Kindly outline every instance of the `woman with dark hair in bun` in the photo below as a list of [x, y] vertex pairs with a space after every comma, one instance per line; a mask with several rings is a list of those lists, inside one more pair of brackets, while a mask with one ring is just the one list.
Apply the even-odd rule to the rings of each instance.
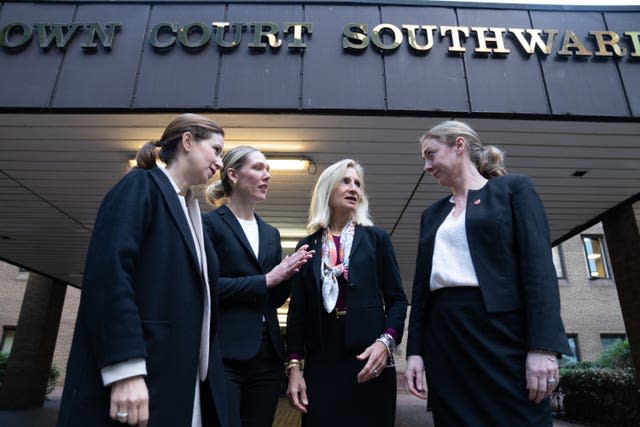
[[[151, 425], [156, 426], [225, 426], [224, 383], [218, 383], [222, 370], [221, 358], [215, 345], [217, 320], [217, 292], [218, 260], [209, 240], [204, 239], [200, 211], [190, 186], [206, 184], [221, 166], [224, 130], [209, 118], [192, 114], [182, 114], [170, 123], [159, 140], [147, 142], [137, 153], [137, 167], [125, 175], [105, 196], [96, 219], [86, 261], [80, 303], [57, 426]], [[155, 166], [157, 157], [166, 164], [166, 169]]]
[[497, 147], [482, 145], [476, 132], [467, 125], [457, 121], [447, 121], [435, 126], [420, 138], [424, 169], [441, 185], [451, 188], [452, 193], [429, 207], [422, 214], [408, 334], [406, 379], [411, 393], [423, 399], [427, 398], [422, 376], [426, 372], [428, 395], [436, 426], [467, 426], [471, 427], [552, 426], [549, 397], [558, 384], [559, 377], [557, 357], [571, 353], [561, 318], [557, 278], [552, 260], [548, 224], [542, 203], [529, 177], [507, 174], [503, 164], [504, 155]]

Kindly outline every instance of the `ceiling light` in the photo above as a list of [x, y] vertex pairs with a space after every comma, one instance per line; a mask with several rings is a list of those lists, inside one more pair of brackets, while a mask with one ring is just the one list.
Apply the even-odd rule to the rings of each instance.
[[295, 249], [296, 246], [298, 242], [295, 240], [282, 240], [281, 243], [281, 247], [284, 249]]
[[278, 227], [278, 229], [280, 233], [281, 238], [298, 239], [300, 239], [308, 235], [306, 228], [282, 228]]
[[286, 171], [299, 171], [306, 170], [309, 174], [314, 174], [317, 169], [315, 162], [310, 158], [306, 156], [297, 156], [277, 155], [265, 153], [271, 170]]

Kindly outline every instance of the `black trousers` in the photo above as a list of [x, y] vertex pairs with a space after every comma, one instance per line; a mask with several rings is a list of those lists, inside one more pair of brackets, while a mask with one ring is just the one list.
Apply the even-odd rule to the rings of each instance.
[[225, 369], [230, 427], [272, 427], [283, 377], [283, 366], [276, 354], [270, 341], [265, 327], [263, 332], [262, 343], [259, 351], [254, 358], [244, 361], [227, 359], [223, 361]]

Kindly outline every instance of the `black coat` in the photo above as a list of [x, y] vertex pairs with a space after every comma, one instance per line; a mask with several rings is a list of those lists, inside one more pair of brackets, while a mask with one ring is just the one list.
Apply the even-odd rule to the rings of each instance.
[[[530, 179], [524, 176], [509, 175], [490, 179], [482, 189], [468, 191], [465, 220], [466, 232], [472, 261], [478, 279], [486, 310], [490, 312], [504, 312], [522, 309], [525, 315], [527, 349], [546, 350], [559, 353], [571, 354], [566, 334], [560, 315], [560, 303], [556, 271], [552, 259], [548, 224], [542, 203]], [[412, 297], [412, 307], [408, 331], [407, 355], [423, 355], [429, 291], [432, 261], [436, 232], [453, 207], [449, 195], [424, 210], [421, 218], [420, 235]]]
[[[204, 299], [204, 284], [189, 226], [175, 190], [163, 172], [155, 167], [150, 170], [137, 169], [130, 172], [107, 193], [98, 212], [86, 261], [81, 298], [57, 426], [84, 426], [121, 425], [109, 418], [110, 387], [103, 387], [100, 370], [104, 367], [135, 358], [146, 358], [151, 426], [185, 426], [191, 423], [197, 374]], [[224, 378], [219, 350], [215, 345], [210, 354], [208, 377], [217, 409], [222, 422], [225, 426]], [[205, 246], [208, 266], [212, 313], [211, 326], [211, 343], [215, 343], [218, 261], [210, 241]]]
[[265, 275], [281, 262], [282, 256], [280, 237], [278, 230], [265, 222], [257, 215], [255, 215], [258, 226], [259, 238], [258, 259], [255, 255], [238, 220], [228, 207], [225, 205], [204, 215], [205, 226], [220, 260], [219, 296], [220, 300], [219, 330], [223, 359], [244, 360], [252, 359], [258, 352], [262, 341], [263, 315], [274, 348], [279, 358], [284, 359], [284, 347], [280, 332], [276, 309], [284, 304], [290, 293], [291, 286], [289, 280], [270, 289], [267, 288]]
[[[372, 226], [356, 226], [351, 250], [346, 302], [347, 312], [345, 323], [345, 339], [347, 348], [355, 349], [369, 346], [388, 328], [393, 328], [397, 333], [397, 344], [402, 338], [407, 305], [407, 301], [391, 241], [388, 234], [382, 229]], [[298, 242], [298, 246], [305, 244], [316, 251], [312, 261], [304, 265], [299, 273], [293, 276], [292, 293], [287, 322], [287, 351], [303, 355], [307, 351], [322, 351], [321, 317], [324, 310], [321, 293], [322, 279], [320, 274], [322, 258], [322, 229]]]

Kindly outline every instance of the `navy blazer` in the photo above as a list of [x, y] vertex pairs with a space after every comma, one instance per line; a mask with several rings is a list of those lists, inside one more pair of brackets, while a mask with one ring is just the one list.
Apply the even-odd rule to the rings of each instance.
[[[146, 358], [147, 375], [145, 379], [149, 390], [150, 425], [171, 427], [191, 424], [198, 365], [204, 298], [204, 283], [190, 229], [178, 196], [166, 175], [158, 167], [149, 170], [135, 169], [128, 173], [107, 193], [98, 212], [86, 260], [81, 298], [57, 426], [95, 426], [120, 424], [109, 418], [110, 387], [103, 387], [101, 376], [102, 367], [137, 358]], [[208, 378], [221, 424], [226, 426], [226, 408], [222, 362], [216, 342], [218, 260], [210, 242], [205, 242], [211, 299], [211, 345]]]
[[[350, 255], [348, 284], [346, 297], [347, 311], [345, 322], [345, 343], [348, 348], [356, 350], [369, 346], [389, 327], [397, 331], [397, 343], [401, 343], [406, 315], [407, 302], [394, 251], [389, 235], [383, 229], [373, 226], [361, 226], [356, 226]], [[317, 252], [312, 261], [304, 265], [299, 273], [293, 276], [292, 292], [287, 323], [287, 352], [303, 355], [308, 351], [313, 352], [322, 351], [322, 315], [325, 311], [321, 294], [322, 229], [315, 233], [301, 240], [297, 246], [306, 244]]]
[[[466, 234], [472, 261], [479, 283], [485, 306], [488, 312], [523, 311], [527, 332], [526, 342], [529, 350], [538, 349], [567, 354], [571, 354], [565, 330], [560, 315], [560, 304], [557, 277], [552, 258], [548, 225], [543, 205], [530, 179], [519, 175], [508, 175], [490, 179], [482, 189], [468, 191], [465, 219]], [[454, 206], [450, 201], [450, 195], [432, 205], [423, 212], [421, 219], [420, 236], [413, 287], [412, 302], [406, 355], [423, 355], [431, 272], [436, 232]]]
[[284, 304], [290, 293], [290, 281], [285, 281], [270, 289], [267, 288], [265, 275], [282, 261], [282, 252], [279, 231], [255, 215], [258, 226], [259, 238], [259, 250], [257, 259], [239, 222], [227, 206], [225, 205], [204, 215], [206, 228], [220, 260], [220, 269], [219, 288], [220, 302], [219, 329], [223, 358], [237, 360], [249, 360], [258, 353], [262, 340], [263, 316], [273, 346], [279, 358], [284, 360], [284, 348], [277, 316], [277, 308]]

